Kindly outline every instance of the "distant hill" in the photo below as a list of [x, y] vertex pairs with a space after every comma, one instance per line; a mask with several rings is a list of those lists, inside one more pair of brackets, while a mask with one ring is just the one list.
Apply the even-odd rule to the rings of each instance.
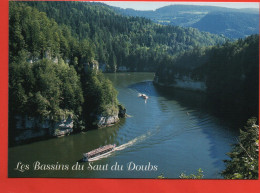
[[247, 36], [252, 34], [259, 33], [259, 16], [256, 14], [241, 13], [237, 12], [228, 13], [222, 12], [223, 13], [218, 13], [214, 12], [216, 13], [210, 13], [208, 14], [199, 21], [191, 26], [192, 27], [196, 28], [202, 31], [205, 31], [216, 34], [222, 34], [226, 36], [226, 37], [230, 37], [235, 38]]
[[221, 7], [209, 6], [182, 5], [181, 5], [170, 5], [158, 9], [154, 11], [138, 11], [133, 9], [129, 9], [113, 8], [124, 15], [132, 16], [136, 16], [148, 18], [157, 23], [168, 25], [180, 26], [185, 27], [193, 27], [203, 31], [209, 32], [221, 35], [222, 34], [227, 37], [232, 38], [242, 38], [254, 34], [259, 33], [259, 13], [258, 9], [244, 8], [246, 9], [234, 9]]

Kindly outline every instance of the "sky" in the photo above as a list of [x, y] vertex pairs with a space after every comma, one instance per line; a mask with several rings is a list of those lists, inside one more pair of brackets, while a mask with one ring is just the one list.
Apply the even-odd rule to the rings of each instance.
[[147, 2], [141, 1], [137, 2], [121, 1], [105, 1], [101, 3], [104, 3], [113, 6], [123, 8], [131, 8], [137, 10], [154, 10], [164, 6], [177, 4], [194, 5], [199, 5], [216, 6], [232, 8], [259, 8], [259, 3], [249, 2], [235, 2], [237, 3], [229, 2], [216, 2], [218, 3], [210, 2]]

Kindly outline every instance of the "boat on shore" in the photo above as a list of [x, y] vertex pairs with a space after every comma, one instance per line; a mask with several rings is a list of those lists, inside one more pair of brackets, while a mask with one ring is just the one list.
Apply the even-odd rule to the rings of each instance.
[[83, 153], [83, 158], [82, 160], [86, 162], [90, 160], [92, 158], [94, 158], [102, 155], [103, 156], [107, 154], [112, 152], [116, 146], [114, 143], [114, 145], [110, 144], [108, 145], [106, 145], [93, 150], [87, 153]]

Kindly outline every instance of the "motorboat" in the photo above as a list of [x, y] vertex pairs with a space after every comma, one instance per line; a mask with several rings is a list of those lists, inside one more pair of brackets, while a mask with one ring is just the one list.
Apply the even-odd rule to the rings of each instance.
[[138, 95], [144, 99], [148, 99], [149, 97], [148, 96], [144, 94], [142, 94]]

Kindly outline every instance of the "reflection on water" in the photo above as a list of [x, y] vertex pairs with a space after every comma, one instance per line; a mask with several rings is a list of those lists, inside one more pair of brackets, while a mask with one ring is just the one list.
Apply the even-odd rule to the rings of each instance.
[[[230, 150], [230, 144], [234, 143], [234, 140], [237, 135], [228, 124], [212, 115], [208, 109], [205, 100], [205, 96], [201, 93], [197, 93], [179, 90], [159, 89], [154, 87], [152, 80], [154, 75], [151, 73], [120, 73], [116, 74], [105, 74], [113, 83], [119, 93], [118, 97], [120, 102], [127, 108], [128, 117], [112, 127], [88, 131], [62, 138], [47, 140], [11, 148], [9, 150], [9, 171], [10, 177], [53, 177], [108, 178], [155, 178], [162, 173], [169, 178], [178, 178], [183, 171], [187, 174], [196, 172], [198, 168], [202, 168], [206, 178], [221, 178], [220, 173], [224, 168], [223, 160], [228, 157], [224, 154]], [[37, 160], [44, 164], [50, 164], [55, 163], [73, 165], [82, 158], [82, 154], [107, 144], [117, 144], [115, 151], [103, 157], [93, 160], [92, 164], [113, 166], [112, 165], [116, 164], [124, 165], [124, 169], [120, 171], [95, 171], [86, 169], [89, 166], [87, 162], [79, 163], [85, 166], [84, 171], [37, 171], [30, 170], [22, 173], [14, 170], [18, 161], [32, 165]], [[155, 171], [139, 171], [134, 169], [130, 171], [127, 170], [127, 164], [132, 162], [136, 165], [155, 165], [159, 168]], [[148, 95], [149, 99], [145, 100], [138, 96], [140, 93]]]

